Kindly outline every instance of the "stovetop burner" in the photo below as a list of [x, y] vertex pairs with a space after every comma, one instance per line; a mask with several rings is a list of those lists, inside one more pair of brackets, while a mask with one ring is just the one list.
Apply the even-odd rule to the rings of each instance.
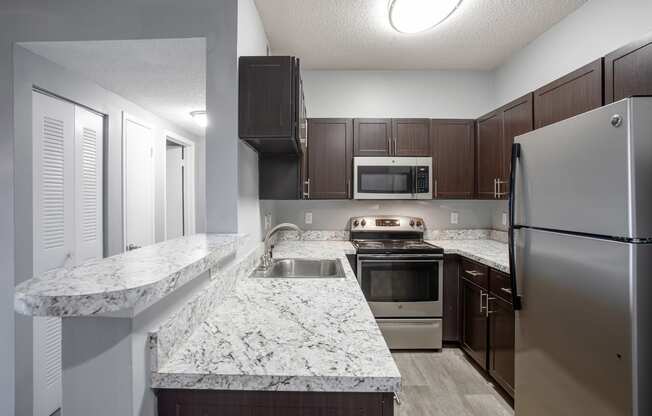
[[353, 240], [352, 242], [359, 253], [408, 253], [412, 254], [417, 253], [434, 253], [436, 254], [444, 252], [441, 248], [422, 241], [408, 240]]

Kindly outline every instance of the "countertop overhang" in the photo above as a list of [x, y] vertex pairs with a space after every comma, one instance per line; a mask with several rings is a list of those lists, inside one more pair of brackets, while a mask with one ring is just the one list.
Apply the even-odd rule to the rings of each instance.
[[55, 269], [21, 283], [15, 288], [14, 307], [17, 312], [25, 315], [66, 317], [77, 316], [95, 316], [125, 312], [134, 314], [164, 297], [195, 278], [233, 256], [244, 236], [240, 234], [198, 234], [167, 241], [103, 259], [93, 260], [72, 268]]

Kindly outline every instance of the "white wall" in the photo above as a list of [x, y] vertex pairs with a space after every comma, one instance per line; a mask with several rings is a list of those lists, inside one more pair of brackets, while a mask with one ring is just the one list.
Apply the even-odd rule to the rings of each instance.
[[492, 89], [492, 73], [488, 71], [355, 71], [343, 70], [304, 70], [302, 73], [308, 113], [309, 117], [415, 117], [438, 118], [476, 118], [488, 109], [493, 102]]
[[[238, 232], [249, 234], [257, 241], [261, 240], [261, 221], [259, 197], [258, 156], [257, 152], [241, 141], [238, 148], [238, 189], [239, 193], [238, 206]], [[263, 25], [253, 0], [238, 0], [237, 56], [246, 56], [267, 55], [268, 42]]]
[[495, 100], [492, 107], [496, 107], [506, 103], [602, 56], [652, 31], [652, 0], [589, 0], [588, 2], [544, 33], [526, 47], [516, 53], [504, 64], [497, 69], [495, 75]]

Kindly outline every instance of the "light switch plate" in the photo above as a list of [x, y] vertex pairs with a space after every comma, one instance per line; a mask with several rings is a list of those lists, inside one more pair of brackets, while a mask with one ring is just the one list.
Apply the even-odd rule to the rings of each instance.
[[505, 226], [507, 225], [507, 221], [508, 217], [507, 218], [507, 213], [502, 213], [502, 225]]
[[306, 211], [304, 220], [305, 224], [312, 224], [313, 220], [313, 216], [312, 212], [307, 212]]
[[459, 213], [455, 212], [452, 212], [450, 216], [450, 223], [453, 224], [458, 224], [459, 220]]

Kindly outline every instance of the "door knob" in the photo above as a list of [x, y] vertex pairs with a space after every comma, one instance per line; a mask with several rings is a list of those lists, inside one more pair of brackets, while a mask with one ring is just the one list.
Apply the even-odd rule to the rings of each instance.
[[133, 243], [130, 243], [126, 248], [127, 251], [130, 251], [141, 248], [141, 246], [139, 246]]

